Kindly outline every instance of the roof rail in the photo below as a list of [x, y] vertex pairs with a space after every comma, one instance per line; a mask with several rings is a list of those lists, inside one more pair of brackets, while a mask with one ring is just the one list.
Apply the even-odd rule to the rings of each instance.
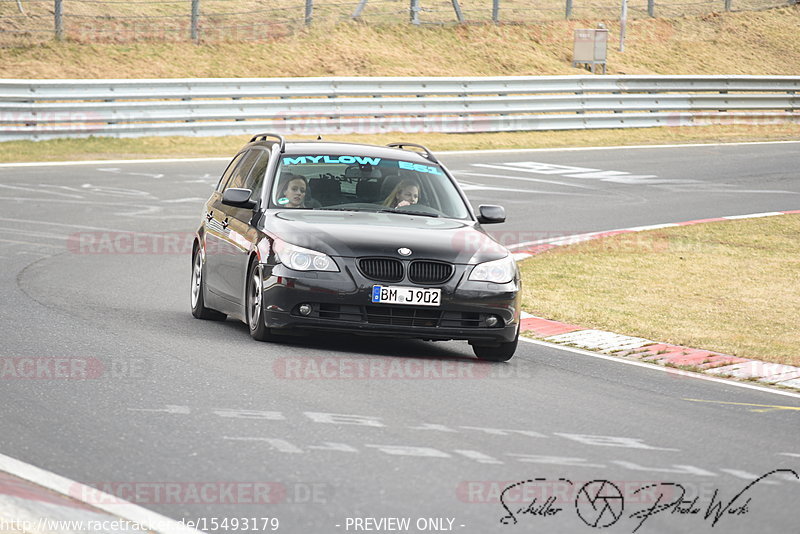
[[265, 140], [268, 138], [273, 138], [277, 139], [280, 145], [280, 150], [282, 154], [285, 150], [285, 142], [286, 142], [284, 137], [278, 134], [270, 133], [260, 133], [262, 134], [257, 134], [253, 136], [250, 140], [251, 143], [260, 140]]
[[433, 162], [438, 163], [437, 159], [429, 149], [423, 145], [419, 144], [404, 142], [399, 142], [397, 143], [391, 143], [386, 146], [389, 147], [402, 149], [406, 149], [403, 147], [412, 147], [420, 149], [424, 152], [423, 156]]

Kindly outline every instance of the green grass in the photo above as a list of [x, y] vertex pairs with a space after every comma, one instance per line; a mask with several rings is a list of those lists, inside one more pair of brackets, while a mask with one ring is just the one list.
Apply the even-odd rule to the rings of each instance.
[[557, 249], [524, 261], [521, 266], [524, 280], [523, 308], [536, 315], [590, 328], [597, 328], [658, 341], [784, 364], [800, 366], [800, 289], [800, 215], [785, 215], [765, 218], [722, 222], [621, 235]]

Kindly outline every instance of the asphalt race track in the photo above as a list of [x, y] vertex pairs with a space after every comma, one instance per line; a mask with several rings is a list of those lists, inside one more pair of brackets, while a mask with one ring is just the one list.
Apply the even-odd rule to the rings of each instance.
[[[205, 519], [208, 532], [213, 518], [259, 518], [279, 518], [279, 532], [298, 533], [454, 531], [481, 534], [491, 532], [641, 532], [798, 532], [800, 480], [787, 469], [800, 473], [800, 397], [672, 375], [525, 342], [507, 365], [477, 362], [466, 342], [431, 343], [334, 335], [298, 337], [276, 344], [253, 342], [242, 322], [198, 322], [189, 312], [191, 238], [206, 199], [226, 160], [0, 167], [0, 316], [4, 365], [24, 359], [60, 358], [69, 366], [89, 366], [87, 379], [5, 377], [0, 380], [0, 453], [112, 493], [177, 520]], [[496, 203], [507, 207], [508, 223], [488, 228], [505, 244], [563, 235], [695, 219], [800, 208], [800, 143], [721, 146], [442, 154], [442, 158], [463, 184], [473, 204]], [[393, 529], [387, 518], [410, 518], [407, 530]], [[682, 503], [655, 514], [658, 505]]]

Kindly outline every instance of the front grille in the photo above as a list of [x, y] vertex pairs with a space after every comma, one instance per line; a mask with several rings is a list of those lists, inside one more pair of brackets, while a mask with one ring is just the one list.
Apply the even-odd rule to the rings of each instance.
[[366, 277], [375, 281], [388, 282], [400, 282], [403, 278], [403, 265], [399, 260], [388, 258], [363, 258], [358, 260], [357, 264], [360, 272]]
[[409, 267], [409, 279], [413, 282], [419, 284], [441, 284], [446, 282], [452, 277], [454, 269], [452, 264], [442, 262], [428, 261], [413, 261]]
[[365, 309], [368, 323], [385, 325], [398, 326], [433, 327], [437, 327], [442, 313], [441, 311], [428, 309], [398, 307], [378, 306], [366, 306]]

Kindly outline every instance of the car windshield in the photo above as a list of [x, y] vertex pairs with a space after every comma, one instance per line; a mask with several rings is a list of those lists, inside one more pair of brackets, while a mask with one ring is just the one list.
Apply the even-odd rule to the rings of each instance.
[[278, 179], [274, 182], [270, 200], [272, 207], [358, 211], [394, 211], [411, 215], [465, 219], [469, 218], [469, 212], [457, 190], [442, 168], [436, 163], [428, 161], [422, 163], [410, 161], [353, 155], [310, 154], [306, 155], [285, 155], [281, 157]]

